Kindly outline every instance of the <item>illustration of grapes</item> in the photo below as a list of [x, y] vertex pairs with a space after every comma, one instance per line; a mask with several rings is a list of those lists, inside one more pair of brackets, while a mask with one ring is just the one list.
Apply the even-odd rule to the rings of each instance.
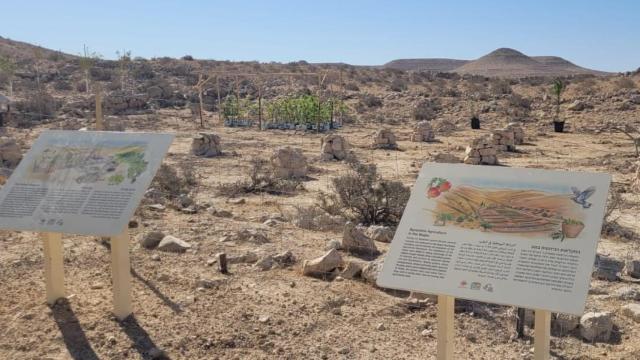
[[439, 177], [435, 177], [431, 179], [428, 185], [427, 192], [427, 198], [434, 198], [439, 197], [441, 193], [449, 191], [452, 187], [451, 183], [447, 180]]

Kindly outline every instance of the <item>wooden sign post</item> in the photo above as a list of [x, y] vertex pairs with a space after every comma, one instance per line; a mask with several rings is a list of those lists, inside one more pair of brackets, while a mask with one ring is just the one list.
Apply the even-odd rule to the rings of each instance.
[[[62, 235], [69, 234], [108, 236], [110, 241], [113, 294], [113, 313], [120, 321], [132, 314], [131, 285], [131, 269], [129, 257], [129, 246], [128, 223], [160, 165], [163, 157], [171, 143], [174, 135], [138, 133], [79, 131], [46, 131], [41, 134], [0, 191], [0, 229], [38, 231], [42, 240], [44, 253], [44, 274], [47, 303], [52, 304], [65, 296], [63, 249]], [[102, 128], [99, 91], [97, 91], [96, 128]]]
[[566, 172], [532, 169], [501, 168], [455, 164], [425, 164], [417, 179], [377, 281], [378, 287], [438, 295], [437, 324], [437, 360], [454, 359], [454, 305], [457, 298], [535, 309], [534, 360], [547, 360], [550, 356], [551, 312], [580, 315], [584, 310], [597, 243], [599, 239], [610, 180], [608, 174]]
[[454, 339], [454, 313], [455, 297], [444, 295], [438, 295], [437, 322], [437, 360], [450, 360], [454, 359], [453, 353]]

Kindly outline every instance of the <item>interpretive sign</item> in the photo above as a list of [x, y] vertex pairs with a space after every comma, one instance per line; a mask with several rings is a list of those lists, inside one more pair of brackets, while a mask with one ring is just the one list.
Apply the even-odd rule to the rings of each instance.
[[165, 134], [75, 131], [45, 131], [40, 135], [0, 192], [0, 229], [110, 236], [122, 233], [148, 187], [173, 139], [173, 135]]
[[598, 240], [600, 235], [610, 178], [607, 174], [461, 165], [457, 164], [425, 164], [417, 180], [378, 280], [378, 285], [382, 287], [416, 291], [494, 303], [580, 315], [584, 309]]

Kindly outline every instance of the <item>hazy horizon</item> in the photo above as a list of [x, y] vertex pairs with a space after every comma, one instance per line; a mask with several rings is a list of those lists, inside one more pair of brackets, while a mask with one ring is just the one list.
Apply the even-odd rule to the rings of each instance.
[[495, 1], [489, 6], [469, 1], [446, 4], [413, 0], [394, 3], [358, 1], [326, 1], [321, 4], [279, 1], [265, 3], [255, 0], [236, 3], [208, 2], [177, 3], [144, 0], [133, 3], [117, 1], [87, 5], [78, 0], [53, 3], [43, 1], [11, 2], [3, 5], [5, 16], [0, 31], [0, 36], [78, 55], [84, 44], [107, 59], [114, 59], [117, 51], [130, 50], [133, 56], [152, 57], [192, 55], [196, 58], [237, 61], [288, 62], [303, 60], [314, 63], [341, 62], [357, 65], [380, 65], [395, 59], [418, 58], [446, 58], [472, 60], [501, 47], [513, 48], [530, 56], [560, 56], [580, 66], [604, 71], [623, 72], [637, 69], [640, 65], [640, 48], [638, 44], [640, 16], [640, 3], [628, 0], [615, 2], [597, 1], [586, 4], [575, 0], [558, 3], [548, 0], [525, 3]]

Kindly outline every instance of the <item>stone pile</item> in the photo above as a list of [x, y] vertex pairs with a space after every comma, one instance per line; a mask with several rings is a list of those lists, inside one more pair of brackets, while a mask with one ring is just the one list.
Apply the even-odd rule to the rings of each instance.
[[435, 133], [432, 128], [432, 127], [428, 121], [419, 121], [413, 128], [413, 132], [411, 135], [411, 142], [431, 142], [435, 140]]
[[321, 147], [321, 159], [324, 161], [338, 160], [339, 161], [344, 160], [348, 157], [349, 153], [349, 145], [344, 137], [334, 134], [330, 134], [322, 138]]
[[200, 133], [199, 135], [193, 138], [192, 143], [191, 149], [193, 154], [197, 156], [209, 157], [213, 157], [222, 155], [222, 153], [220, 137], [212, 133]]
[[501, 151], [515, 151], [515, 145], [514, 132], [510, 130], [502, 129], [498, 129], [500, 130], [495, 130], [491, 133], [490, 138], [493, 143], [495, 149]]
[[505, 128], [505, 130], [513, 132], [514, 138], [514, 144], [516, 145], [520, 145], [524, 144], [524, 136], [525, 138], [524, 130], [519, 123], [513, 122], [508, 124]]
[[392, 131], [388, 129], [379, 129], [374, 133], [373, 138], [373, 142], [372, 146], [375, 148], [386, 149], [397, 149], [396, 137]]
[[481, 165], [494, 165], [498, 164], [497, 151], [492, 140], [486, 137], [480, 137], [473, 140], [471, 144], [466, 148], [464, 162], [466, 164]]
[[275, 176], [283, 179], [290, 178], [298, 178], [305, 177], [308, 172], [308, 167], [307, 160], [300, 149], [287, 146], [275, 150], [270, 159], [271, 164], [273, 168]]

